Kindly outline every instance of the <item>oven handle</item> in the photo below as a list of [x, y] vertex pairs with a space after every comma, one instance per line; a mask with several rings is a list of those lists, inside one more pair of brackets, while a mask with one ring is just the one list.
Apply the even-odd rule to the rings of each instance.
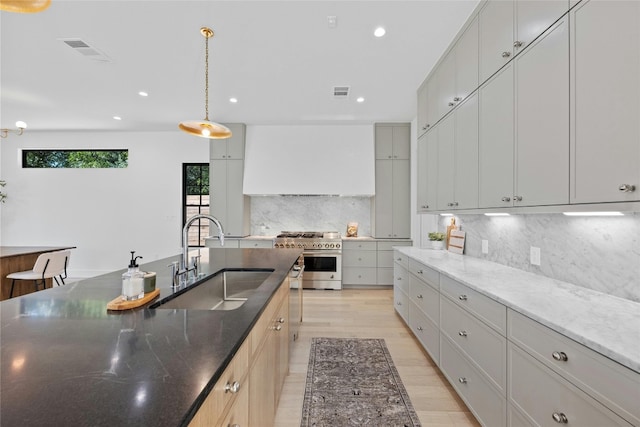
[[327, 257], [332, 256], [341, 255], [341, 251], [328, 251], [322, 250], [324, 251], [304, 251], [302, 255], [305, 256], [325, 256]]
[[298, 265], [294, 265], [292, 275], [294, 271], [297, 274], [291, 276], [291, 278], [296, 279], [300, 278], [302, 275], [304, 271], [304, 265], [300, 266]]

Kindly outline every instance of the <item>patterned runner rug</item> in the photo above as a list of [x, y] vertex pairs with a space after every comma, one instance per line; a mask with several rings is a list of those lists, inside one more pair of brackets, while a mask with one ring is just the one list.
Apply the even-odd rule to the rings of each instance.
[[387, 349], [384, 339], [332, 338], [312, 338], [302, 417], [301, 427], [376, 426], [420, 427], [420, 423]]

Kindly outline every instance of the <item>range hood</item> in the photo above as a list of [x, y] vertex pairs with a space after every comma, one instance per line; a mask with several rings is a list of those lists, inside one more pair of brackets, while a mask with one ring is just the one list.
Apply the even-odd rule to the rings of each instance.
[[243, 191], [247, 195], [331, 195], [354, 196], [374, 196], [375, 190], [374, 125], [297, 125], [295, 126], [247, 126], [246, 138]]

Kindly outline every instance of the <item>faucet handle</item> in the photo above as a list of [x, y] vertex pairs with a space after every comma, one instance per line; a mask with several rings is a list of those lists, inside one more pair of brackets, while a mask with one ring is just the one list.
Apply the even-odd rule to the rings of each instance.
[[168, 265], [166, 265], [170, 268], [170, 272], [172, 279], [172, 284], [174, 287], [177, 286], [176, 279], [178, 275], [179, 269], [179, 263], [180, 262], [176, 261]]

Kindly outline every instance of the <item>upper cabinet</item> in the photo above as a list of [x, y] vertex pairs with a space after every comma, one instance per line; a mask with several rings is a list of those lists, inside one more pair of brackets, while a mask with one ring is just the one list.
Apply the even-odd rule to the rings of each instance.
[[392, 159], [409, 159], [410, 149], [410, 127], [406, 125], [391, 124], [387, 125], [383, 124], [376, 124], [375, 133], [375, 152], [377, 160]]
[[417, 211], [420, 213], [432, 211], [436, 210], [437, 183], [438, 165], [438, 128], [434, 128], [433, 130], [427, 133], [418, 139], [417, 154]]
[[571, 42], [571, 165], [573, 172], [571, 176], [571, 203], [579, 203], [639, 201], [640, 195], [640, 1], [609, 1], [583, 0], [570, 12]]
[[210, 139], [210, 158], [213, 159], [226, 160], [230, 159], [239, 160], [244, 158], [245, 138], [245, 132], [246, 126], [243, 124], [225, 124], [232, 132], [232, 137], [225, 139]]

